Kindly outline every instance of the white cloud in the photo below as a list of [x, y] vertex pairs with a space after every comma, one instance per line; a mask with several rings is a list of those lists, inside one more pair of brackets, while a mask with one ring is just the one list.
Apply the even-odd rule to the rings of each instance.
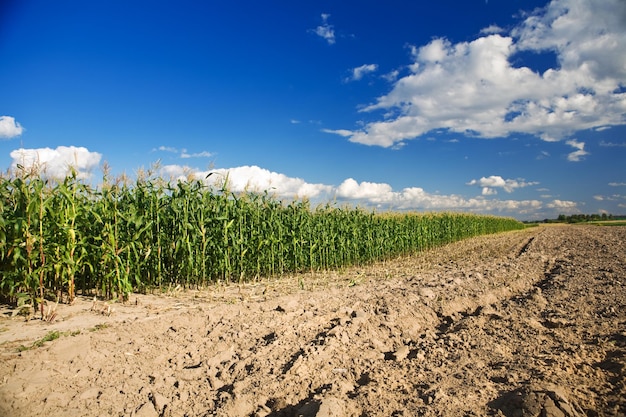
[[212, 152], [204, 151], [193, 153], [189, 153], [186, 148], [179, 149], [175, 147], [161, 146], [157, 148], [153, 148], [152, 153], [158, 151], [179, 154], [179, 157], [183, 159], [196, 158], [207, 158], [215, 156]]
[[622, 186], [626, 186], [626, 182], [611, 182], [607, 185], [617, 187]]
[[182, 149], [181, 152], [180, 157], [184, 159], [193, 158], [208, 158], [214, 156], [211, 152], [205, 151], [198, 152], [194, 153], [188, 153], [187, 149]]
[[0, 139], [8, 139], [19, 136], [23, 133], [24, 129], [19, 122], [16, 122], [15, 118], [10, 116], [0, 116]]
[[335, 34], [333, 26], [328, 23], [328, 19], [330, 18], [330, 14], [324, 14], [321, 14], [322, 24], [316, 27], [312, 32], [324, 39], [331, 45], [335, 43]]
[[624, 199], [626, 199], [626, 196], [618, 194], [613, 194], [609, 196], [598, 195], [594, 195], [593, 198], [598, 201], [618, 201]]
[[569, 211], [575, 211], [577, 208], [577, 203], [572, 201], [565, 201], [556, 199], [551, 202], [552, 203], [547, 204], [547, 207], [550, 208]]
[[354, 133], [353, 131], [342, 129], [333, 130], [329, 129], [322, 129], [321, 128], [322, 132], [336, 134], [345, 137], [349, 137], [353, 135]]
[[157, 147], [159, 148], [155, 148], [151, 151], [155, 152], [158, 151], [174, 153], [178, 153], [178, 149], [173, 147], [161, 146]]
[[568, 140], [566, 143], [571, 146], [577, 149], [577, 151], [572, 152], [567, 156], [568, 161], [574, 162], [578, 162], [585, 156], [589, 154], [588, 152], [584, 150], [585, 144], [584, 142], [579, 142], [573, 139], [572, 140]]
[[93, 169], [98, 167], [102, 157], [101, 153], [89, 151], [86, 147], [64, 146], [59, 146], [54, 149], [48, 148], [26, 149], [21, 149], [15, 150], [10, 153], [12, 160], [12, 170], [18, 170], [20, 165], [28, 172], [32, 171], [40, 173], [52, 178], [63, 178], [70, 174], [72, 169], [75, 169], [79, 178], [89, 178]]
[[383, 183], [362, 182], [359, 184], [355, 179], [350, 178], [347, 179], [337, 188], [336, 193], [339, 198], [346, 199], [367, 200], [373, 203], [389, 203], [394, 199], [394, 194], [390, 185]]
[[399, 71], [397, 70], [393, 70], [381, 76], [384, 79], [389, 82], [393, 82], [396, 81], [399, 75]]
[[[626, 32], [623, 28], [626, 4], [623, 0], [553, 0], [547, 7], [534, 12], [507, 35], [489, 34], [470, 42], [451, 43], [448, 39], [435, 39], [426, 45], [411, 48], [413, 60], [409, 74], [399, 79], [390, 92], [361, 110], [366, 113], [384, 109], [386, 116], [381, 120], [368, 123], [350, 135], [350, 141], [363, 144], [390, 147], [438, 129], [484, 138], [505, 137], [515, 132], [531, 134], [547, 141], [561, 140], [580, 130], [626, 124], [626, 95], [620, 87], [626, 84]], [[527, 67], [514, 67], [511, 62], [517, 52], [524, 51], [539, 53], [548, 51], [556, 54], [559, 66], [540, 74]]]
[[375, 64], [364, 64], [351, 70], [351, 75], [345, 79], [346, 82], [355, 81], [361, 80], [364, 75], [377, 71], [379, 65]]
[[598, 127], [594, 129], [596, 132], [600, 132], [611, 129], [611, 127], [609, 126], [602, 126]]
[[626, 147], [626, 142], [617, 143], [611, 142], [601, 141], [599, 144], [600, 146], [605, 147]]
[[518, 47], [522, 50], [541, 51], [548, 50], [557, 52], [561, 66], [565, 71], [575, 71], [574, 75], [588, 76], [599, 81], [608, 81], [608, 84], [592, 85], [585, 85], [581, 87], [592, 87], [608, 91], [614, 90], [613, 83], [617, 80], [623, 80], [626, 69], [626, 55], [624, 51], [626, 36], [624, 29], [624, 16], [626, 16], [626, 4], [621, 0], [553, 0], [546, 8], [529, 16], [512, 34], [518, 38]]
[[538, 160], [544, 159], [550, 157], [550, 153], [546, 151], [540, 151], [536, 158]]
[[493, 34], [497, 34], [505, 32], [505, 30], [497, 25], [493, 24], [485, 28], [481, 29], [480, 33], [486, 35]]
[[501, 188], [508, 193], [512, 192], [517, 188], [521, 188], [540, 184], [537, 182], [528, 182], [523, 179], [505, 179], [500, 176], [493, 175], [488, 177], [483, 177], [479, 180], [473, 179], [466, 184], [472, 186], [476, 185], [482, 187], [482, 195], [492, 195], [497, 194], [496, 188]]
[[208, 184], [221, 187], [227, 177], [229, 190], [236, 193], [247, 192], [257, 192], [261, 193], [267, 191], [271, 194], [284, 198], [315, 198], [324, 193], [328, 193], [332, 190], [331, 186], [308, 183], [299, 178], [289, 177], [283, 174], [274, 172], [255, 166], [244, 166], [226, 169], [215, 169], [208, 171], [195, 170], [187, 166], [173, 165], [167, 165], [162, 168], [163, 175], [178, 180], [185, 180], [189, 178], [200, 179], [205, 179]]

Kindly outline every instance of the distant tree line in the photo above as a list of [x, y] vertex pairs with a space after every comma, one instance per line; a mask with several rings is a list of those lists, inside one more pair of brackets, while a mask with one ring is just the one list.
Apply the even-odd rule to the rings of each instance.
[[543, 223], [578, 223], [599, 221], [622, 220], [626, 219], [626, 216], [615, 216], [611, 214], [601, 213], [603, 214], [574, 214], [570, 215], [560, 214], [557, 219], [545, 219]]

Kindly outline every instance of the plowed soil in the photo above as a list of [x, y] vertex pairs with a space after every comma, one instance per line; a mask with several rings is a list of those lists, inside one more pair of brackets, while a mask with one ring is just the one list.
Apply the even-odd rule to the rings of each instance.
[[[243, 285], [222, 285], [200, 291], [173, 290], [161, 295], [133, 295], [127, 304], [106, 304], [81, 297], [73, 306], [59, 304], [55, 321], [27, 320], [5, 307], [0, 318], [0, 416], [15, 416], [349, 416], [626, 416], [626, 227], [544, 226], [519, 231], [470, 239], [427, 252], [366, 266], [331, 272], [306, 274]], [[59, 339], [33, 345], [50, 331], [59, 331]]]

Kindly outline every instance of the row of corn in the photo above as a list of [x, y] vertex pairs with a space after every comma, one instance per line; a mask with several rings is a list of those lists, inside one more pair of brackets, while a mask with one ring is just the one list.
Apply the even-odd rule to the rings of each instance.
[[327, 205], [313, 208], [305, 201], [281, 202], [267, 194], [233, 194], [224, 186], [218, 189], [208, 187], [201, 181], [166, 182], [156, 177], [138, 179], [133, 182], [105, 179], [97, 186], [92, 186], [71, 175], [60, 181], [47, 180], [37, 176], [13, 176], [0, 178], [0, 296], [16, 303], [19, 297], [29, 297], [33, 303], [48, 298], [72, 301], [77, 294], [96, 294], [105, 298], [126, 297], [130, 292], [170, 286], [197, 287], [220, 281], [242, 281], [294, 272], [323, 270], [367, 263], [433, 247], [472, 236], [522, 228], [522, 224], [514, 219], [456, 213], [423, 214], [409, 213], [377, 213], [361, 209]]

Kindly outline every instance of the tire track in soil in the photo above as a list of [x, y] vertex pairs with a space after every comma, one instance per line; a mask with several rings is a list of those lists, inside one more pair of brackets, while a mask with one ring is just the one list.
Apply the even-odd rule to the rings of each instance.
[[295, 278], [281, 284], [279, 293], [267, 282], [263, 299], [245, 295], [246, 289], [257, 294], [259, 287], [224, 288], [221, 293], [182, 299], [188, 308], [177, 314], [166, 313], [151, 320], [128, 320], [97, 332], [59, 339], [45, 347], [10, 357], [0, 364], [0, 411], [6, 415], [45, 415], [212, 416], [449, 416], [616, 416], [625, 414], [626, 291], [625, 228], [543, 227], [517, 232], [474, 238], [431, 251], [370, 266], [303, 278], [310, 286], [302, 292]]

